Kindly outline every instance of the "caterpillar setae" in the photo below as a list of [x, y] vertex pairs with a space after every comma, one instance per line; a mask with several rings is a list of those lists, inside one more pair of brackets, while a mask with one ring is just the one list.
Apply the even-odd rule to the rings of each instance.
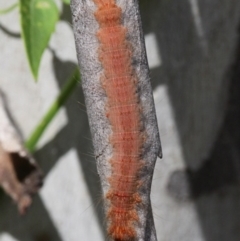
[[115, 241], [156, 240], [156, 236], [151, 211], [150, 197], [151, 181], [157, 155], [161, 156], [161, 148], [149, 75], [138, 7], [137, 0], [73, 0], [71, 4], [76, 45], [82, 78], [86, 104], [97, 162], [98, 170], [101, 179], [105, 204], [107, 227], [107, 232], [110, 239]]

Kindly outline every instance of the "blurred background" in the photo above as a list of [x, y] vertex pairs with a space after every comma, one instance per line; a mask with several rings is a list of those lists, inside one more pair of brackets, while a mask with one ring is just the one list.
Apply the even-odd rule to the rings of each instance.
[[[240, 241], [240, 235], [240, 65], [240, 0], [140, 0], [140, 7], [150, 69], [163, 152], [163, 159], [158, 159], [153, 179], [152, 196], [153, 213], [159, 241]], [[101, 190], [97, 173], [82, 90], [80, 83], [67, 102], [50, 125], [39, 144], [35, 156], [45, 175], [44, 185], [26, 216], [20, 217], [11, 199], [2, 192], [0, 196], [0, 241], [69, 241], [90, 240], [101, 241], [106, 240], [102, 210]], [[0, 88], [7, 100], [8, 108], [24, 139], [27, 139], [58, 94], [64, 83], [73, 72], [77, 63], [69, 6], [58, 1], [57, 5], [61, 10], [61, 15], [41, 62], [38, 83], [34, 82], [29, 68], [20, 34], [19, 14], [17, 9], [6, 15], [0, 16]], [[6, 1], [0, 0], [0, 8], [5, 8], [16, 1]]]

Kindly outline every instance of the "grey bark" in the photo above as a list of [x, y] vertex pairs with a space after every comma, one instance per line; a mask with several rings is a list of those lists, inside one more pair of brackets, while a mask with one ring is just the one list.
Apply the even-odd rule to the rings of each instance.
[[[94, 17], [94, 11], [97, 9], [92, 0], [72, 0], [71, 5], [73, 20], [73, 24], [77, 53], [80, 69], [82, 79], [82, 83], [90, 126], [97, 163], [98, 172], [100, 176], [104, 196], [108, 192], [109, 188], [108, 178], [111, 173], [111, 169], [109, 161], [112, 155], [113, 150], [109, 140], [111, 133], [111, 127], [105, 113], [106, 101], [107, 98], [101, 85], [100, 78], [103, 70], [101, 64], [98, 59], [98, 51], [99, 44], [96, 36], [96, 32], [99, 27], [97, 22]], [[161, 156], [161, 147], [152, 93], [152, 89], [150, 83], [149, 70], [147, 61], [144, 41], [137, 0], [117, 0], [117, 5], [121, 7], [123, 12], [122, 19], [123, 25], [128, 29], [128, 38], [133, 48], [133, 66], [139, 81], [139, 94], [143, 111], [143, 116], [142, 120], [144, 124], [147, 135], [146, 141], [144, 145], [143, 160], [147, 163], [142, 173], [141, 178], [143, 182], [140, 192], [143, 203], [142, 207], [137, 209], [140, 218], [140, 222], [137, 226], [137, 240], [148, 241], [152, 241], [157, 240], [151, 210], [150, 195], [152, 176], [157, 156]], [[107, 209], [109, 205], [105, 200], [105, 208]]]

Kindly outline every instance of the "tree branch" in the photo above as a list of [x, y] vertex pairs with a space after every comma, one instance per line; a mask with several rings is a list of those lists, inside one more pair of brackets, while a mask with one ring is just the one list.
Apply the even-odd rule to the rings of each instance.
[[[98, 5], [105, 7], [111, 2], [115, 9], [121, 8], [121, 22], [118, 26], [126, 30], [126, 36], [122, 45], [126, 43], [125, 50], [131, 51], [130, 70], [135, 74], [127, 73], [128, 77], [132, 80], [132, 76], [136, 77], [136, 90], [139, 102], [141, 124], [137, 124], [138, 131], [143, 133], [145, 137], [143, 145], [141, 147], [141, 154], [138, 166], [140, 170], [135, 178], [137, 189], [137, 194], [140, 198], [140, 203], [135, 205], [138, 221], [133, 223], [135, 235], [133, 240], [150, 241], [157, 241], [150, 200], [150, 192], [153, 172], [157, 156], [161, 156], [161, 147], [150, 80], [148, 64], [147, 60], [138, 4], [137, 0], [121, 0], [116, 1], [110, 0], [95, 1], [91, 0], [72, 0], [71, 6], [75, 39], [78, 59], [81, 72], [82, 82], [85, 99], [90, 125], [97, 163], [98, 172], [100, 176], [102, 186], [106, 212], [108, 229], [112, 225], [113, 219], [111, 221], [109, 209], [113, 208], [113, 200], [109, 198], [109, 194], [115, 186], [109, 181], [109, 177], [118, 175], [125, 178], [122, 173], [115, 173], [114, 164], [112, 158], [116, 156], [116, 148], [111, 140], [114, 135], [113, 121], [108, 118], [107, 112], [113, 110], [109, 107], [111, 99], [104, 87], [102, 78], [106, 83], [107, 75], [106, 67], [99, 56], [99, 54], [106, 46], [102, 44], [97, 33], [101, 27], [100, 21], [95, 18]], [[130, 240], [125, 233], [125, 239], [117, 238], [116, 234], [108, 230], [108, 234], [112, 240]], [[119, 48], [115, 49], [111, 46], [111, 53]], [[138, 125], [143, 127], [144, 130], [139, 130]], [[123, 209], [119, 203], [121, 202], [117, 201], [119, 208]], [[115, 21], [116, 16], [108, 21]], [[130, 189], [126, 183], [126, 190]], [[120, 134], [126, 134], [124, 131]], [[124, 56], [125, 52], [121, 52]], [[107, 58], [105, 53], [104, 58]], [[121, 152], [122, 155], [127, 155]]]

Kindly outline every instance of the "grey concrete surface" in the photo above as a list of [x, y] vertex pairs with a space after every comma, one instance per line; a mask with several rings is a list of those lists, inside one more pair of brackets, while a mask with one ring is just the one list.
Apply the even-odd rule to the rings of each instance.
[[[153, 85], [164, 158], [157, 161], [152, 190], [152, 198], [154, 217], [159, 241], [239, 241], [240, 232], [240, 198], [239, 183], [240, 157], [239, 153], [240, 139], [239, 121], [240, 115], [240, 88], [239, 84], [240, 48], [239, 26], [240, 22], [240, 2], [236, 0], [181, 0], [140, 0], [143, 25], [146, 36]], [[17, 210], [9, 198], [1, 193], [0, 200], [0, 241], [51, 241], [106, 240], [104, 232], [104, 220], [102, 215], [100, 186], [93, 154], [91, 140], [81, 87], [79, 86], [48, 129], [41, 142], [35, 155], [45, 174], [45, 184], [26, 217], [19, 217]], [[62, 9], [61, 19], [51, 40], [50, 46], [44, 54], [40, 69], [40, 77], [38, 83], [33, 82], [26, 59], [23, 45], [19, 33], [19, 17], [17, 11], [0, 17], [0, 87], [8, 99], [8, 107], [24, 138], [27, 138], [58, 93], [64, 82], [74, 69], [76, 62], [74, 41], [71, 29], [70, 9], [65, 5]], [[0, 1], [0, 8], [6, 7], [15, 1]]]

